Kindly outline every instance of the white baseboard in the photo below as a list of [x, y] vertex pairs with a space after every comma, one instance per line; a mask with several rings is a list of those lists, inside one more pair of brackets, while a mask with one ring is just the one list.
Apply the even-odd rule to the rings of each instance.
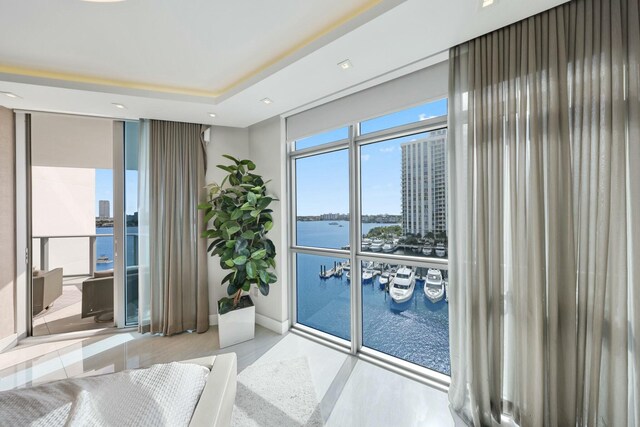
[[286, 320], [282, 322], [278, 321], [266, 316], [256, 313], [256, 324], [257, 324], [275, 332], [282, 335], [289, 330], [289, 322], [290, 321]]
[[[286, 320], [282, 322], [278, 321], [266, 316], [256, 313], [256, 324], [257, 324], [275, 332], [282, 335], [289, 330], [289, 322], [290, 321]], [[217, 314], [212, 314], [214, 315], [209, 315], [209, 325], [214, 326], [218, 324]]]
[[14, 333], [4, 338], [0, 339], [0, 353], [16, 346], [18, 341], [18, 335]]

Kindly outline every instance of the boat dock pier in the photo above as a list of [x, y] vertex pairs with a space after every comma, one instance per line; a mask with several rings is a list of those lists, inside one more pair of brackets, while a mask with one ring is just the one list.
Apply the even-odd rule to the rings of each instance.
[[334, 267], [328, 270], [327, 271], [326, 266], [322, 265], [320, 266], [320, 270], [319, 277], [322, 279], [327, 279], [335, 276], [336, 277], [342, 277], [343, 273], [343, 265], [336, 262], [334, 262]]

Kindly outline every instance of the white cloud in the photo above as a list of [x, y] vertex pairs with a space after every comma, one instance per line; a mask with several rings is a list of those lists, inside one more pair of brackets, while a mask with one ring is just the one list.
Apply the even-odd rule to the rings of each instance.
[[424, 113], [419, 115], [419, 121], [422, 121], [436, 117], [437, 116], [428, 116]]
[[395, 147], [391, 146], [392, 147], [380, 148], [379, 150], [380, 152], [385, 153], [390, 153], [394, 151]]
[[368, 161], [370, 159], [370, 155], [368, 154], [363, 154], [361, 157], [361, 161], [364, 162]]

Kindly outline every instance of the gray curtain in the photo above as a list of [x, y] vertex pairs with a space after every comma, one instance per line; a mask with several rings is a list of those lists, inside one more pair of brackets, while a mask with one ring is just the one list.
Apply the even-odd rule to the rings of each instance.
[[142, 137], [148, 141], [141, 141], [141, 162], [148, 169], [141, 174], [142, 204], [141, 214], [145, 217], [139, 222], [148, 224], [148, 234], [142, 229], [141, 242], [147, 242], [148, 246], [141, 254], [141, 278], [140, 327], [142, 331], [167, 335], [194, 330], [200, 333], [209, 329], [206, 240], [199, 237], [204, 225], [202, 212], [197, 209], [198, 203], [205, 200], [205, 170], [206, 162], [203, 135], [204, 130], [201, 125], [150, 120], [143, 123]]
[[450, 278], [451, 406], [467, 423], [475, 425], [499, 425], [505, 412], [521, 426], [640, 425], [640, 342], [640, 215], [640, 18], [637, 0], [576, 0], [451, 49], [449, 102], [450, 222]]

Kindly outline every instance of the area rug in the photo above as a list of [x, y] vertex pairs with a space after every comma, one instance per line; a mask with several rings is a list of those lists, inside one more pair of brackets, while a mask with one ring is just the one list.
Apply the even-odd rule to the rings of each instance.
[[309, 427], [324, 426], [307, 359], [303, 357], [290, 360], [264, 363], [257, 362], [243, 370], [238, 376], [237, 392], [231, 425], [235, 427], [276, 427], [302, 426]]

